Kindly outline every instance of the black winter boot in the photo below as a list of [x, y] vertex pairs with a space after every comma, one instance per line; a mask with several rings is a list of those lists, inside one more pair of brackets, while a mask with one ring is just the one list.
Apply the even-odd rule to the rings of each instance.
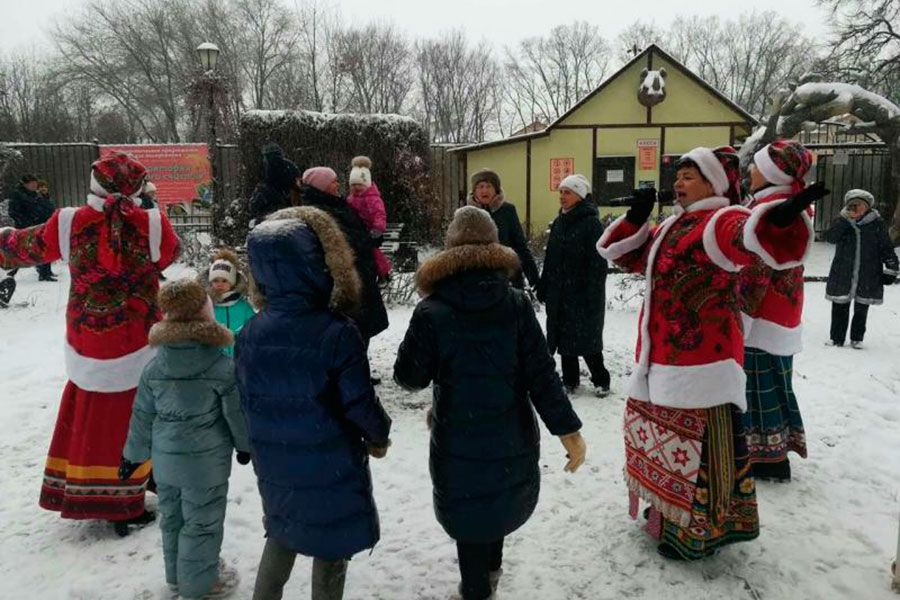
[[142, 514], [130, 519], [112, 522], [116, 534], [120, 537], [126, 537], [129, 533], [129, 526], [133, 526], [142, 527], [155, 521], [156, 517], [156, 513], [145, 510]]

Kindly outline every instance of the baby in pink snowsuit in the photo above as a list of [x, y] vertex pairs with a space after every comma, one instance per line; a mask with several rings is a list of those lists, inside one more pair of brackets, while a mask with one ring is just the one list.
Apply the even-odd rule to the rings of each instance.
[[[349, 179], [350, 191], [347, 201], [350, 206], [360, 217], [368, 229], [371, 237], [375, 239], [382, 238], [386, 228], [386, 213], [385, 206], [377, 186], [372, 182], [371, 173], [371, 160], [364, 156], [357, 156], [352, 161]], [[376, 247], [373, 251], [376, 267], [376, 271], [379, 279], [386, 278], [390, 273], [392, 265], [380, 248]]]

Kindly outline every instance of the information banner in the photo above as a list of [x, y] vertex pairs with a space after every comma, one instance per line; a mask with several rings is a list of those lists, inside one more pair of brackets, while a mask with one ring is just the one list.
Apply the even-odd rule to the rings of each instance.
[[190, 203], [197, 199], [208, 198], [211, 194], [211, 170], [208, 158], [208, 147], [204, 144], [141, 144], [137, 145], [100, 145], [101, 158], [117, 152], [124, 152], [133, 156], [146, 167], [149, 179], [157, 187], [157, 200], [161, 205], [179, 203]]

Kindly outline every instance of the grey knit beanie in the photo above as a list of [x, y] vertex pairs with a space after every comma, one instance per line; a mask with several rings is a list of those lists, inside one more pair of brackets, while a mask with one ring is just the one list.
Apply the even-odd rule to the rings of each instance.
[[844, 195], [844, 206], [846, 207], [852, 200], [856, 199], [861, 200], [867, 204], [869, 209], [875, 208], [875, 200], [872, 194], [866, 190], [858, 189], [851, 189]]
[[498, 231], [496, 225], [487, 211], [473, 206], [465, 206], [456, 210], [453, 218], [447, 230], [445, 240], [445, 247], [450, 248], [465, 245], [498, 243]]

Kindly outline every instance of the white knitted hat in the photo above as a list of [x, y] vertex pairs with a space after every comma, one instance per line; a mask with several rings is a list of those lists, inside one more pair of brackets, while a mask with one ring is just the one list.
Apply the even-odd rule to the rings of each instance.
[[564, 178], [559, 185], [559, 189], [568, 189], [583, 199], [589, 194], [591, 193], [591, 184], [585, 176], [580, 174], [573, 174]]

